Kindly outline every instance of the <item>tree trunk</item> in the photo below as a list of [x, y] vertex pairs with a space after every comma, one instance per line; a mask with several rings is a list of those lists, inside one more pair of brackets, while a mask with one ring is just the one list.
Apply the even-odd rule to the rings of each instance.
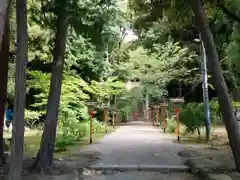
[[6, 13], [5, 23], [4, 32], [2, 40], [2, 48], [0, 52], [0, 57], [2, 57], [1, 61], [0, 72], [0, 85], [1, 83], [0, 90], [0, 164], [5, 164], [4, 149], [4, 141], [3, 137], [4, 123], [4, 118], [5, 106], [7, 98], [7, 89], [8, 75], [9, 51], [9, 12], [11, 3], [9, 1], [8, 7]]
[[4, 31], [5, 25], [6, 16], [8, 16], [6, 12], [7, 12], [8, 4], [8, 0], [1, 0], [0, 3], [0, 49], [2, 49], [2, 43]]
[[27, 13], [26, 0], [16, 0], [17, 26], [17, 43], [16, 64], [15, 87], [15, 96], [14, 103], [13, 122], [12, 137], [11, 154], [11, 161], [9, 175], [9, 180], [17, 180], [21, 179], [22, 165], [23, 158], [24, 130], [24, 112], [25, 108], [26, 90], [25, 86], [26, 82], [26, 61], [28, 57], [28, 43], [27, 20]]
[[64, 63], [64, 57], [67, 37], [68, 21], [68, 17], [66, 12], [61, 12], [57, 19], [57, 27], [55, 43], [55, 47], [53, 57], [53, 66], [51, 79], [50, 90], [49, 94], [48, 101], [47, 113], [44, 125], [44, 131], [42, 136], [41, 143], [33, 168], [34, 171], [41, 171], [45, 172], [51, 170], [53, 166], [53, 154], [55, 142], [57, 126], [58, 115], [58, 111], [60, 99], [62, 79]]
[[227, 86], [226, 85], [221, 68], [218, 55], [214, 41], [212, 33], [207, 22], [206, 16], [202, 5], [200, 0], [190, 0], [190, 4], [193, 12], [195, 16], [196, 23], [198, 27], [201, 34], [206, 51], [208, 62], [208, 66], [210, 71], [211, 71], [214, 84], [218, 97], [219, 101], [220, 109], [222, 113], [224, 122], [227, 130], [229, 141], [234, 157], [237, 171], [240, 171], [240, 129], [235, 116], [234, 115], [233, 109]]

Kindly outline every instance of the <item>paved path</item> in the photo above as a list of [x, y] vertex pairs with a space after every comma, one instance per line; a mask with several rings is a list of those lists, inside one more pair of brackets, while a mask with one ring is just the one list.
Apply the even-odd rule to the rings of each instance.
[[[179, 166], [184, 164], [184, 160], [176, 154], [180, 151], [184, 149], [183, 145], [175, 144], [172, 141], [172, 137], [162, 133], [161, 134], [159, 129], [153, 127], [151, 124], [142, 122], [131, 122], [126, 125], [122, 126], [115, 132], [105, 136], [105, 138], [96, 144], [90, 145], [85, 148], [86, 151], [96, 151], [100, 154], [97, 160], [92, 163], [92, 167], [101, 167], [114, 165], [123, 166], [129, 166], [129, 167], [142, 165], [145, 166], [155, 166], [159, 165], [170, 166], [178, 165]], [[99, 175], [92, 177], [86, 178], [86, 180], [95, 179], [118, 180], [164, 180], [162, 179], [171, 180], [192, 180], [196, 178], [191, 175], [183, 173], [179, 173], [165, 174], [158, 172], [149, 172], [126, 171], [122, 172], [117, 172], [103, 175]]]
[[161, 133], [159, 129], [155, 128], [150, 124], [142, 122], [132, 122], [127, 125], [121, 127], [115, 132], [105, 136], [103, 140], [98, 143], [88, 147], [92, 150], [97, 151], [101, 154], [98, 161], [95, 162], [95, 164], [118, 164], [122, 165], [131, 164], [142, 164], [146, 165], [153, 164], [157, 164], [178, 165], [183, 164], [183, 159], [176, 154], [183, 149], [182, 145], [172, 143], [172, 139], [165, 134]]

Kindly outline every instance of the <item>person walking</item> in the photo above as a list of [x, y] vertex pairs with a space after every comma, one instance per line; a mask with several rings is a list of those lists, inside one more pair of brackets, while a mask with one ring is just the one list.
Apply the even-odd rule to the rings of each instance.
[[13, 115], [13, 109], [12, 105], [9, 105], [5, 110], [5, 125], [8, 130], [11, 131], [12, 127]]

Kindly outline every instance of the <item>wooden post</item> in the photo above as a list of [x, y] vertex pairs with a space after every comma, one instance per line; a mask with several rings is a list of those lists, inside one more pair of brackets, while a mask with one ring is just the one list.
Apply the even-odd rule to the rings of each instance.
[[149, 108], [149, 120], [151, 123], [152, 119], [152, 115], [151, 108]]
[[166, 128], [166, 108], [164, 107], [161, 108], [162, 120], [162, 126], [165, 134]]
[[164, 134], [166, 131], [166, 110], [167, 109], [163, 108], [163, 126]]
[[93, 121], [92, 120], [95, 112], [94, 111], [94, 107], [96, 106], [96, 102], [88, 102], [87, 106], [88, 104], [88, 111], [90, 118], [89, 124], [90, 128], [90, 136], [89, 139], [90, 137], [89, 141], [91, 145], [92, 144], [93, 138]]
[[154, 119], [154, 108], [152, 106], [151, 111], [151, 118], [153, 125], [154, 126], [155, 126]]
[[167, 113], [166, 112], [168, 105], [167, 103], [162, 103], [160, 104], [161, 112], [162, 126], [162, 127], [164, 131], [165, 134], [166, 128], [166, 117]]
[[157, 107], [155, 108], [156, 116], [156, 126], [159, 126], [159, 108]]
[[179, 119], [180, 109], [178, 108], [175, 109], [176, 114], [177, 128], [177, 138], [179, 142], [180, 139], [180, 124]]
[[115, 112], [113, 110], [112, 121], [112, 125], [114, 129], [115, 127]]
[[[156, 115], [154, 115], [156, 119], [156, 126], [159, 126], [159, 112], [160, 106], [158, 105], [153, 105], [152, 108], [153, 106], [153, 110], [155, 114]], [[154, 123], [155, 125], [155, 122]]]
[[104, 114], [105, 128], [105, 133], [109, 132], [108, 131], [108, 127], [107, 129], [108, 123], [108, 109], [106, 108], [104, 108]]
[[91, 110], [90, 115], [90, 144], [92, 144], [92, 133], [93, 135], [92, 128], [92, 124], [93, 112]]
[[177, 135], [179, 141], [180, 139], [180, 125], [179, 118], [180, 112], [180, 108], [177, 107], [177, 105], [179, 105], [183, 103], [184, 103], [184, 99], [182, 98], [174, 98], [169, 100], [173, 103], [173, 109], [174, 107], [176, 117], [177, 125]]

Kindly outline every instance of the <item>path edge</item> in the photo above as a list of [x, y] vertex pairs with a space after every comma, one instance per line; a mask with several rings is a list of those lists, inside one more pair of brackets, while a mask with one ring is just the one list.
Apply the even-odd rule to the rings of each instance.
[[104, 171], [108, 170], [117, 171], [154, 171], [166, 173], [171, 172], [190, 172], [190, 168], [188, 166], [184, 165], [147, 165], [130, 164], [126, 165], [116, 165], [107, 164], [103, 165], [91, 165], [87, 167], [88, 169]]
[[188, 159], [185, 163], [185, 165], [187, 165], [190, 169], [191, 173], [192, 173], [198, 176], [202, 179], [209, 180], [231, 180], [233, 179], [229, 176], [225, 174], [215, 174], [211, 172], [209, 172], [208, 168], [199, 167], [199, 165], [202, 166], [199, 164], [197, 164], [195, 160], [194, 162], [194, 159], [190, 159], [192, 158]]

